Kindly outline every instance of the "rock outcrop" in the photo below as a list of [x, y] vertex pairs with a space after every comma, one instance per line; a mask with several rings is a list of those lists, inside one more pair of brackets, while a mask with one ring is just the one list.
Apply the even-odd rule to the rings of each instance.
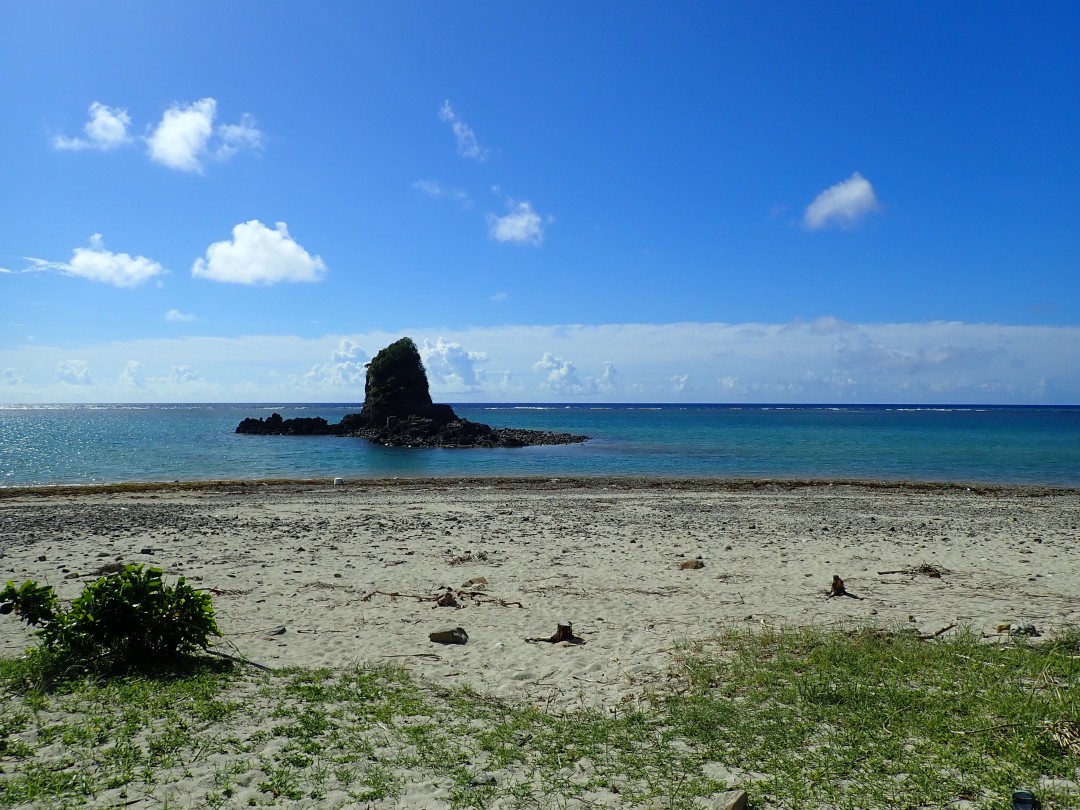
[[331, 425], [323, 417], [283, 419], [279, 413], [274, 413], [268, 418], [246, 418], [238, 426], [235, 432], [240, 433], [268, 435], [331, 435], [336, 434], [336, 425]]
[[265, 435], [332, 435], [362, 437], [378, 445], [401, 447], [520, 447], [532, 445], [558, 445], [584, 442], [589, 437], [571, 434], [511, 428], [495, 428], [458, 417], [450, 405], [432, 403], [426, 372], [414, 342], [406, 337], [381, 350], [368, 365], [364, 405], [359, 413], [346, 415], [338, 424], [330, 424], [320, 417], [285, 419], [276, 413], [265, 419], [248, 418], [241, 422], [235, 432]]

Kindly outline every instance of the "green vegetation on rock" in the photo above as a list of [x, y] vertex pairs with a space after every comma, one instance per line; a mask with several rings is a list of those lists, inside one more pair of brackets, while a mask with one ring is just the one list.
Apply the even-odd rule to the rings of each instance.
[[368, 365], [365, 387], [365, 399], [362, 415], [369, 423], [384, 421], [387, 416], [425, 415], [432, 405], [428, 379], [418, 350], [412, 338], [404, 337], [379, 351]]

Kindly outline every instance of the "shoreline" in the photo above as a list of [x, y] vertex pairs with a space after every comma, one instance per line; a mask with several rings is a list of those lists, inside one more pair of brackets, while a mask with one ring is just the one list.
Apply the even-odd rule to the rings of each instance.
[[[1016, 483], [906, 479], [812, 478], [752, 478], [613, 475], [538, 475], [532, 476], [449, 476], [345, 478], [342, 488], [385, 488], [457, 486], [484, 486], [533, 488], [545, 491], [594, 487], [653, 490], [663, 488], [679, 491], [694, 490], [740, 492], [768, 490], [794, 490], [825, 487], [861, 488], [876, 491], [943, 492], [967, 492], [977, 494], [1014, 494], [1034, 497], [1057, 494], [1080, 493], [1080, 486]], [[304, 489], [319, 489], [333, 485], [333, 477], [302, 478], [199, 479], [164, 481], [131, 481], [0, 486], [0, 500], [27, 495], [49, 496], [104, 493], [177, 492], [258, 487]]]
[[[562, 706], [619, 706], [665, 675], [677, 646], [706, 640], [725, 628], [869, 627], [932, 634], [951, 626], [969, 628], [989, 640], [1009, 638], [1009, 627], [1033, 624], [1044, 636], [1080, 624], [1080, 490], [904, 483], [592, 478], [363, 479], [335, 487], [331, 480], [201, 482], [13, 489], [0, 491], [0, 578], [51, 583], [65, 601], [116, 562], [153, 565], [211, 594], [223, 636], [218, 648], [268, 666], [338, 667], [394, 661], [427, 678], [529, 703]], [[13, 616], [0, 620], [0, 655], [16, 655], [36, 640]], [[567, 620], [585, 645], [529, 644], [527, 638], [546, 638]], [[463, 645], [438, 645], [427, 638], [436, 629], [464, 627], [470, 639]], [[852, 598], [826, 598], [833, 575], [842, 577]], [[450, 588], [459, 607], [437, 607], [434, 600]]]

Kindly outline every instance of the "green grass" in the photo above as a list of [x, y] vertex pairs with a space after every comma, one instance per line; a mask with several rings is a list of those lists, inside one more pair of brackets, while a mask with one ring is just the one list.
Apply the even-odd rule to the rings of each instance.
[[554, 713], [477, 694], [469, 689], [446, 690], [415, 680], [402, 668], [287, 670], [268, 675], [209, 661], [177, 676], [44, 682], [29, 659], [0, 661], [0, 806], [71, 807], [120, 804], [148, 796], [165, 805], [179, 802], [208, 807], [340, 807], [400, 799], [417, 783], [433, 782], [432, 802], [479, 809], [501, 799], [503, 806], [538, 808], [599, 804], [683, 808], [725, 788], [727, 775], [750, 793], [752, 807], [933, 808], [966, 799], [973, 807], [1001, 808], [1015, 787], [1033, 787], [1046, 807], [1080, 808], [1080, 760], [1049, 737], [1044, 722], [1080, 722], [1080, 634], [1070, 633], [1053, 643], [989, 645], [970, 635], [928, 642], [906, 633], [795, 631], [729, 634], [676, 652], [664, 691], [608, 711]]

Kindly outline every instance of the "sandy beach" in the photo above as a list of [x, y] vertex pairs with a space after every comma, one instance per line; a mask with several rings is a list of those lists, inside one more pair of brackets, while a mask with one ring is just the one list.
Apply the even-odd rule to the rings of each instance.
[[[1009, 626], [1033, 625], [1043, 635], [1080, 622], [1080, 492], [1073, 490], [853, 483], [477, 479], [457, 480], [233, 483], [208, 485], [0, 491], [0, 578], [49, 582], [68, 600], [111, 563], [153, 564], [212, 593], [223, 637], [216, 648], [271, 667], [399, 662], [421, 677], [539, 705], [564, 708], [615, 706], [664, 676], [674, 647], [733, 626], [870, 625], [885, 628], [910, 627], [929, 635], [955, 625], [999, 639]], [[0, 655], [16, 655], [35, 640], [18, 621], [0, 621]], [[552, 635], [560, 622], [569, 622], [584, 644], [527, 642]], [[464, 627], [469, 643], [443, 646], [429, 641], [431, 631]], [[849, 597], [827, 598], [833, 575], [842, 576]], [[434, 599], [451, 588], [457, 607], [439, 607]]]

